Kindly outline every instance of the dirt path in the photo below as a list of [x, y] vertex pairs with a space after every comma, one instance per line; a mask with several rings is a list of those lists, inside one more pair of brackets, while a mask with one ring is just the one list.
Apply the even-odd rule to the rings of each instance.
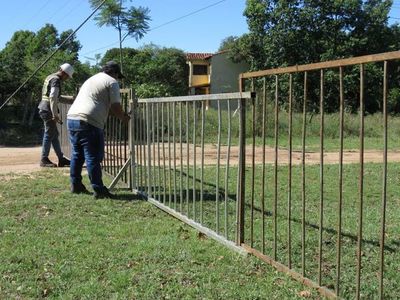
[[[41, 148], [40, 146], [32, 147], [4, 147], [0, 146], [0, 174], [15, 173], [29, 173], [41, 170], [39, 163]], [[215, 145], [205, 145], [204, 162], [208, 165], [216, 164], [217, 148]], [[364, 156], [364, 162], [374, 162], [378, 163], [382, 162], [382, 151], [366, 150]], [[359, 162], [359, 153], [356, 151], [346, 151], [344, 154], [344, 163], [355, 163]], [[334, 164], [339, 162], [339, 156], [337, 152], [326, 152], [324, 155], [324, 163], [329, 164]], [[306, 164], [318, 164], [320, 161], [320, 154], [317, 152], [306, 152]], [[265, 155], [266, 163], [274, 163], [275, 159], [275, 152], [273, 148], [267, 148]], [[288, 154], [286, 150], [279, 150], [278, 155], [278, 164], [286, 164], [288, 159]], [[231, 147], [230, 163], [236, 166], [238, 155], [238, 147]], [[388, 160], [394, 162], [400, 162], [400, 151], [392, 151], [388, 153]], [[262, 163], [262, 148], [258, 146], [255, 150], [255, 164]], [[301, 164], [302, 153], [297, 151], [293, 152], [292, 159], [293, 164]], [[221, 164], [225, 163], [226, 159], [227, 147], [221, 147]], [[201, 162], [201, 150], [198, 146], [196, 149], [196, 162], [199, 166]], [[246, 155], [247, 164], [251, 163], [252, 151], [251, 147], [248, 147]], [[51, 149], [50, 159], [56, 163], [57, 159]], [[182, 159], [186, 164], [186, 149], [183, 149], [183, 155]], [[194, 152], [191, 146], [189, 152], [189, 157], [193, 158]], [[176, 156], [176, 162], [179, 164], [180, 158]], [[166, 146], [166, 154], [168, 154], [168, 149]], [[180, 151], [176, 151], [178, 156]]]
[[[41, 151], [41, 146], [33, 147], [6, 147], [0, 146], [0, 174], [15, 173], [29, 173], [41, 170], [41, 167], [39, 166]], [[51, 150], [50, 158], [53, 162], [57, 163], [57, 159]]]

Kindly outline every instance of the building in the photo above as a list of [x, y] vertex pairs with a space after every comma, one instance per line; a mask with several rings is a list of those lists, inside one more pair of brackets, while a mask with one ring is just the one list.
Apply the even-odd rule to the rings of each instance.
[[210, 59], [213, 54], [211, 53], [187, 53], [186, 56], [189, 67], [189, 95], [197, 95], [208, 94], [210, 93], [211, 65]]
[[186, 55], [189, 68], [189, 94], [193, 95], [239, 92], [239, 74], [249, 70], [249, 66], [246, 62], [236, 63], [230, 60], [228, 56], [228, 51], [222, 51], [214, 54], [210, 53], [187, 53]]

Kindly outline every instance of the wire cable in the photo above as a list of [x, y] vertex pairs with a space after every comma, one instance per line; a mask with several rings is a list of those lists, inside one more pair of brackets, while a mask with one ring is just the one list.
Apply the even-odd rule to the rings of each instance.
[[0, 107], [0, 110], [21, 90], [32, 77], [36, 75], [41, 68], [56, 54], [66, 42], [70, 40], [81, 27], [96, 13], [107, 0], [103, 0], [94, 10], [70, 35], [66, 38], [50, 56], [46, 58], [36, 70], [18, 87], [16, 91], [14, 91]]
[[[221, 0], [204, 7], [194, 11], [182, 16], [176, 18], [172, 20], [166, 22], [148, 30], [148, 32], [153, 31], [156, 29], [157, 29], [170, 24], [174, 22], [178, 21], [187, 17], [195, 14], [202, 11], [226, 1], [228, 0]], [[117, 41], [113, 43], [94, 50], [88, 51], [81, 55], [83, 56], [101, 50], [108, 48], [115, 45], [119, 43], [119, 41]], [[122, 40], [126, 40], [126, 38], [128, 34], [125, 34]]]

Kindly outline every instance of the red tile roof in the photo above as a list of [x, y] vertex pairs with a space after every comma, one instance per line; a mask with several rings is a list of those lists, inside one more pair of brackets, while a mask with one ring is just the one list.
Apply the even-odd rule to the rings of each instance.
[[189, 60], [193, 60], [197, 59], [202, 60], [209, 58], [214, 54], [211, 53], [186, 53], [186, 58]]

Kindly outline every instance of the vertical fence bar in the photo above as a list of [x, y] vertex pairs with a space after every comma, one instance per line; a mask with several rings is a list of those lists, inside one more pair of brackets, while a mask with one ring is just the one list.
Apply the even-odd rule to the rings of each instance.
[[356, 290], [356, 299], [360, 299], [361, 285], [361, 272], [362, 264], [361, 260], [362, 252], [362, 244], [363, 222], [363, 200], [364, 182], [363, 178], [364, 174], [364, 66], [362, 63], [360, 66], [360, 164], [359, 187], [359, 222], [358, 226], [357, 249], [357, 272], [356, 279], [357, 283]]
[[200, 202], [200, 221], [202, 225], [203, 223], [203, 211], [204, 191], [204, 142], [205, 122], [205, 101], [201, 101], [201, 113], [202, 111], [201, 118], [201, 175]]
[[[245, 156], [246, 140], [245, 142], [246, 134], [245, 118], [246, 112], [246, 106], [245, 99], [241, 98], [239, 101], [239, 163], [238, 178], [237, 199], [238, 197], [237, 206], [237, 236], [236, 241], [237, 245], [243, 244], [244, 240], [245, 202], [245, 166], [246, 160]], [[240, 78], [239, 83], [239, 90], [242, 91], [244, 90], [244, 79]]]
[[174, 101], [172, 104], [172, 120], [173, 124], [172, 128], [173, 134], [173, 167], [174, 187], [174, 208], [176, 211], [177, 207], [177, 185], [176, 166], [176, 133], [175, 135], [176, 129], [176, 105]]
[[[253, 249], [254, 243], [254, 214], [255, 206], [254, 208], [255, 192], [255, 147], [256, 139], [255, 141], [256, 129], [255, 125], [256, 121], [256, 107], [255, 98], [252, 98], [252, 103], [251, 101], [252, 109], [252, 144], [251, 175], [251, 204], [250, 210], [251, 208], [250, 223], [250, 245]], [[254, 80], [252, 80], [251, 85], [252, 92], [254, 92]]]
[[229, 191], [228, 187], [229, 173], [230, 164], [231, 144], [231, 115], [230, 100], [228, 100], [227, 103], [228, 123], [227, 133], [228, 137], [227, 146], [226, 167], [225, 178], [225, 236], [228, 240], [228, 203]]
[[[129, 131], [129, 129], [128, 125], [124, 124], [123, 129], [124, 127], [124, 142], [123, 146], [124, 152], [124, 162], [127, 161], [128, 157], [127, 156], [127, 151], [129, 143], [129, 141], [128, 143], [129, 138], [127, 135]], [[124, 103], [125, 111], [125, 112], [129, 112], [129, 101], [131, 93], [129, 92], [127, 95], [127, 96]], [[126, 176], [125, 174], [124, 176], [126, 184], [127, 182], [128, 184], [128, 179], [126, 175], [128, 174], [128, 171], [125, 171]]]
[[144, 120], [142, 120], [141, 116], [142, 114], [143, 104], [139, 104], [141, 105], [138, 105], [138, 122], [137, 120], [138, 126], [138, 142], [139, 140], [138, 147], [138, 160], [139, 164], [138, 185], [138, 189], [142, 191], [143, 185], [143, 166], [142, 155], [143, 131], [144, 129], [142, 124]]
[[[144, 166], [143, 168], [144, 176], [143, 175], [144, 182], [144, 186], [146, 190], [148, 186], [147, 179], [148, 174], [147, 173], [147, 153], [146, 146], [143, 142], [143, 162]], [[144, 104], [143, 107], [143, 121], [144, 133], [146, 134], [147, 132], [147, 122], [144, 122], [145, 119], [146, 121], [147, 104]], [[144, 141], [148, 138], [145, 135], [144, 140]], [[147, 194], [149, 193], [148, 191]]]
[[216, 197], [215, 203], [216, 207], [215, 206], [216, 216], [216, 232], [219, 233], [220, 224], [219, 223], [220, 216], [219, 207], [219, 191], [220, 171], [220, 162], [221, 142], [221, 115], [220, 100], [217, 100], [218, 120], [218, 126], [217, 147], [217, 156], [216, 177], [216, 193], [215, 197]]
[[135, 185], [136, 179], [136, 151], [135, 147], [136, 143], [135, 134], [135, 126], [136, 116], [135, 118], [136, 110], [136, 101], [135, 97], [131, 97], [130, 108], [131, 114], [131, 118], [129, 122], [129, 134], [128, 132], [130, 150], [131, 164], [131, 168], [130, 187], [132, 192], [136, 187], [137, 190], [137, 186]]
[[288, 204], [287, 213], [287, 220], [288, 224], [287, 231], [288, 238], [287, 242], [288, 252], [288, 266], [291, 270], [292, 252], [291, 250], [292, 246], [291, 227], [292, 193], [292, 105], [293, 97], [292, 92], [293, 94], [292, 85], [292, 73], [289, 76], [289, 114], [288, 119], [289, 117], [288, 124], [288, 147], [289, 145], [288, 154], [288, 185], [287, 206]]
[[157, 130], [155, 122], [154, 111], [155, 111], [154, 106], [156, 105], [155, 103], [151, 103], [151, 128], [152, 126], [151, 135], [152, 151], [153, 151], [152, 155], [153, 169], [152, 174], [152, 178], [153, 198], [157, 199], [156, 198], [156, 194], [157, 196], [159, 194], [159, 190], [156, 183], [156, 173], [157, 175], [156, 168], [157, 167], [156, 160], [156, 148], [155, 135], [155, 131]]
[[104, 160], [103, 167], [106, 172], [110, 172], [108, 170], [109, 157], [108, 152], [108, 128], [109, 124], [108, 120], [105, 125], [104, 136], [105, 143], [105, 147]]
[[119, 119], [116, 118], [116, 117], [112, 117], [114, 118], [114, 152], [115, 166], [113, 174], [114, 176], [118, 173], [119, 169], [119, 162], [120, 158], [119, 151], [119, 131], [120, 133], [119, 126]]
[[182, 123], [182, 116], [183, 104], [184, 103], [180, 102], [179, 107], [179, 135], [180, 143], [179, 141], [180, 147], [180, 211], [182, 214], [183, 210], [183, 153], [182, 132], [183, 128]]
[[146, 120], [147, 144], [147, 148], [148, 156], [147, 154], [148, 162], [148, 169], [147, 173], [148, 183], [148, 197], [151, 198], [152, 196], [152, 191], [151, 164], [151, 125], [150, 112], [150, 108], [151, 104], [147, 103], [149, 104], [146, 104]]
[[163, 165], [163, 192], [164, 190], [163, 204], [167, 205], [166, 204], [167, 198], [167, 190], [166, 171], [166, 164], [165, 145], [165, 135], [164, 137], [165, 132], [165, 128], [164, 117], [165, 111], [164, 107], [165, 105], [163, 102], [161, 105], [161, 120], [162, 124], [161, 128], [162, 132], [162, 145]]
[[261, 233], [262, 237], [261, 242], [262, 242], [261, 249], [262, 253], [265, 254], [265, 198], [265, 177], [266, 173], [265, 166], [266, 154], [265, 156], [266, 148], [266, 79], [267, 78], [263, 77], [263, 82], [262, 105], [262, 175], [261, 182], [262, 188], [261, 193], [261, 197], [260, 201], [262, 218], [261, 221]]
[[278, 206], [277, 208], [278, 198], [278, 153], [279, 131], [279, 84], [278, 77], [276, 74], [275, 79], [275, 143], [274, 147], [275, 151], [274, 168], [274, 190], [273, 219], [273, 229], [274, 233], [273, 242], [273, 256], [274, 260], [277, 260], [277, 214]]
[[336, 295], [339, 296], [340, 292], [341, 263], [342, 235], [342, 221], [343, 199], [343, 150], [344, 132], [344, 97], [343, 74], [343, 67], [339, 67], [339, 82], [340, 104], [340, 124], [339, 141], [340, 145], [339, 156], [339, 186], [338, 197], [339, 195], [338, 204], [338, 214], [337, 237], [337, 252], [336, 262], [337, 266], [336, 279]]
[[302, 171], [302, 186], [301, 190], [302, 198], [302, 222], [301, 245], [302, 245], [301, 254], [302, 276], [305, 277], [306, 275], [306, 264], [305, 260], [306, 250], [305, 252], [306, 246], [306, 204], [306, 171], [305, 167], [306, 153], [306, 127], [307, 107], [308, 79], [308, 73], [304, 72], [303, 108], [303, 113], [302, 136], [302, 161], [301, 165]]
[[323, 245], [323, 221], [324, 199], [324, 71], [325, 70], [321, 69], [320, 74], [320, 204], [319, 213], [320, 217], [319, 224], [319, 244], [318, 267], [318, 283], [321, 287], [322, 283], [322, 267], [323, 253], [322, 249]]
[[116, 142], [117, 160], [116, 158], [117, 163], [116, 174], [115, 172], [114, 177], [119, 171], [122, 166], [121, 159], [122, 161], [122, 153], [121, 142], [122, 122], [118, 119], [116, 117]]
[[189, 141], [189, 132], [190, 128], [189, 117], [189, 102], [187, 102], [186, 105], [186, 153], [186, 167], [187, 171], [186, 180], [186, 209], [186, 213], [189, 218], [190, 204], [189, 203], [190, 195], [189, 183], [190, 171], [189, 151], [190, 150]]
[[161, 181], [161, 165], [160, 146], [160, 128], [162, 128], [159, 123], [160, 123], [159, 120], [160, 113], [159, 108], [160, 104], [158, 102], [156, 105], [156, 129], [157, 149], [157, 154], [158, 160], [157, 158], [158, 166], [158, 201], [161, 202], [162, 202], [162, 193], [161, 188], [163, 185]]
[[171, 161], [172, 157], [171, 152], [171, 128], [170, 124], [171, 120], [171, 115], [170, 108], [171, 104], [169, 101], [167, 104], [167, 130], [168, 150], [168, 193], [169, 191], [168, 200], [168, 206], [171, 207], [171, 202], [173, 195], [172, 190], [172, 186]]
[[140, 190], [140, 128], [139, 119], [140, 112], [139, 114], [140, 109], [140, 105], [137, 100], [136, 98], [135, 100], [135, 126], [134, 130], [135, 134], [135, 157], [136, 165], [135, 180], [134, 182], [138, 191]]
[[196, 167], [197, 169], [196, 162], [196, 158], [197, 160], [196, 153], [196, 136], [197, 124], [196, 105], [197, 107], [195, 100], [193, 103], [193, 220], [196, 220], [196, 213], [197, 215], [196, 208]]
[[386, 60], [384, 63], [383, 94], [383, 125], [384, 129], [383, 136], [384, 141], [383, 158], [383, 179], [382, 189], [381, 212], [381, 224], [380, 243], [379, 282], [379, 299], [384, 299], [384, 285], [383, 281], [384, 277], [384, 261], [385, 239], [385, 232], [386, 214], [387, 192], [387, 154], [388, 138], [388, 134], [387, 101], [387, 66], [388, 62]]
[[115, 140], [116, 132], [116, 128], [115, 124], [116, 120], [115, 117], [111, 117], [111, 129], [112, 127], [111, 134], [111, 144], [112, 162], [111, 160], [112, 165], [111, 174], [114, 175], [116, 171], [117, 166], [116, 165], [116, 159], [115, 146], [116, 142]]

